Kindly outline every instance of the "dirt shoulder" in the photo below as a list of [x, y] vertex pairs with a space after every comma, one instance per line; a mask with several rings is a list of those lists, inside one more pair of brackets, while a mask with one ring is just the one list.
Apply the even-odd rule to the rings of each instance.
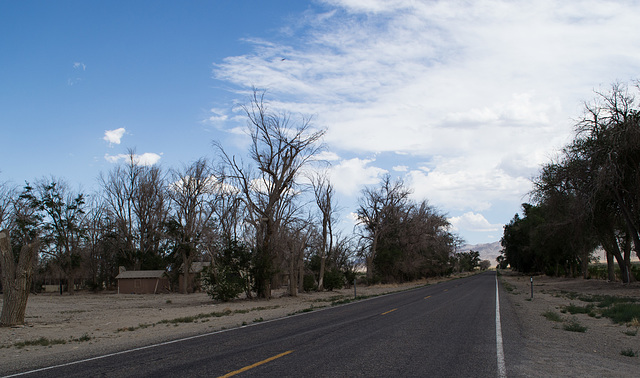
[[[242, 326], [330, 306], [335, 302], [351, 300], [354, 295], [352, 288], [330, 292], [301, 293], [298, 297], [283, 296], [283, 292], [274, 291], [272, 300], [238, 300], [226, 303], [214, 302], [204, 293], [189, 294], [127, 295], [108, 293], [95, 294], [79, 293], [73, 296], [51, 294], [30, 296], [27, 308], [26, 327], [0, 328], [0, 375], [31, 368], [35, 368], [156, 343]], [[633, 336], [626, 335], [635, 328], [615, 324], [607, 318], [595, 318], [583, 313], [574, 315], [560, 312], [570, 303], [580, 306], [587, 304], [577, 298], [581, 295], [621, 295], [640, 299], [640, 284], [624, 285], [592, 280], [534, 277], [534, 299], [530, 300], [530, 278], [505, 272], [500, 277], [505, 293], [501, 298], [514, 311], [524, 347], [523, 359], [515, 364], [506, 360], [509, 376], [637, 376], [640, 366], [640, 357], [629, 357], [619, 354], [624, 350], [640, 351], [640, 333]], [[438, 280], [427, 280], [403, 285], [386, 285], [357, 288], [357, 296], [378, 295], [439, 282]], [[572, 332], [564, 330], [564, 325], [574, 320], [587, 328], [585, 332]], [[543, 316], [544, 312], [556, 312], [561, 322], [552, 321]]]
[[[640, 283], [625, 285], [598, 280], [555, 278], [544, 276], [533, 276], [534, 296], [531, 300], [531, 284], [530, 277], [504, 271], [500, 278], [506, 294], [502, 300], [509, 301], [516, 314], [524, 344], [523, 358], [516, 367], [507, 365], [511, 376], [613, 377], [636, 377], [640, 372], [640, 357], [636, 357], [640, 349], [640, 332], [626, 324], [617, 324], [607, 317], [602, 317], [596, 302], [589, 301], [606, 296], [620, 296], [631, 297], [640, 301]], [[591, 314], [583, 313], [571, 314], [566, 308], [572, 304], [576, 309], [591, 308]], [[565, 330], [565, 326], [571, 326], [575, 330], [584, 330], [579, 326], [586, 327], [583, 332]], [[622, 355], [624, 351], [637, 353], [634, 357]]]

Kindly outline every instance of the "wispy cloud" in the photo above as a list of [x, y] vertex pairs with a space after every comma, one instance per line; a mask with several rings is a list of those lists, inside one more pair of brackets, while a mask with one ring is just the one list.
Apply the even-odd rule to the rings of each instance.
[[104, 137], [103, 135], [103, 140], [107, 141], [110, 145], [115, 144], [120, 144], [122, 138], [126, 132], [126, 128], [116, 128], [118, 129], [110, 130], [105, 130]]
[[[640, 16], [640, 3], [624, 1], [507, 1], [323, 0], [323, 9], [305, 15], [304, 24], [294, 35], [284, 35], [282, 40], [248, 40], [255, 47], [251, 53], [227, 58], [214, 67], [216, 79], [235, 84], [242, 92], [253, 85], [268, 89], [279, 102], [271, 104], [279, 109], [316, 115], [316, 123], [327, 128], [326, 141], [330, 150], [342, 156], [344, 151], [363, 157], [382, 152], [397, 152], [431, 162], [427, 171], [416, 166], [398, 170], [413, 187], [416, 196], [424, 195], [439, 207], [464, 212], [488, 211], [499, 201], [510, 201], [515, 212], [530, 186], [529, 178], [554, 150], [566, 143], [584, 100], [591, 98], [593, 89], [614, 81], [634, 78], [640, 65], [640, 50], [628, 48], [640, 45], [640, 34], [632, 33]], [[350, 192], [370, 183], [384, 171], [374, 161], [361, 158], [336, 162], [333, 170], [337, 189]]]
[[86, 71], [86, 65], [84, 63], [80, 62], [74, 62], [73, 64], [73, 68], [76, 69], [81, 69], [82, 71]]

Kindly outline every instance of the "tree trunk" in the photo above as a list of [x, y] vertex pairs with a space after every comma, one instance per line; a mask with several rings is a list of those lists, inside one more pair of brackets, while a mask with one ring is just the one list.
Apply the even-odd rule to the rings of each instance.
[[324, 252], [321, 258], [318, 284], [318, 291], [323, 291], [324, 289], [323, 284], [324, 286], [324, 277], [326, 261], [326, 256], [325, 258]]
[[183, 276], [183, 281], [182, 294], [188, 294], [190, 291], [191, 282], [190, 277], [190, 273], [192, 262], [192, 258], [187, 256], [186, 252], [182, 252], [183, 269], [182, 278]]
[[297, 257], [293, 250], [291, 250], [289, 265], [289, 295], [297, 298], [298, 291], [297, 266], [296, 268]]
[[11, 326], [24, 324], [24, 320], [27, 302], [31, 284], [33, 261], [39, 244], [37, 239], [26, 245], [22, 246], [20, 253], [18, 264], [16, 266], [14, 258], [8, 231], [3, 229], [0, 233], [0, 262], [2, 269], [3, 299], [2, 311], [0, 315], [0, 325], [5, 326]]
[[373, 278], [373, 256], [367, 256], [366, 259], [366, 276], [369, 283], [370, 285]]
[[616, 278], [615, 277], [615, 266], [614, 259], [612, 254], [608, 252], [606, 252], [607, 264], [607, 276], [609, 281], [611, 282], [615, 282]]
[[304, 291], [304, 249], [299, 250], [298, 259], [298, 292], [301, 292], [300, 293]]
[[67, 291], [69, 295], [74, 295], [75, 291], [75, 276], [74, 272], [69, 272], [67, 275]]

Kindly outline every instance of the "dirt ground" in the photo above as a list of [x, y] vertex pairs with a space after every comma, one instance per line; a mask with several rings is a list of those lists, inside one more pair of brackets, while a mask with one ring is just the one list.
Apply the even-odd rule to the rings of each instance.
[[[533, 299], [531, 299], [531, 277], [503, 271], [500, 277], [505, 293], [501, 298], [502, 302], [507, 301], [516, 313], [527, 358], [515, 366], [510, 366], [506, 360], [509, 376], [553, 377], [640, 377], [640, 332], [634, 327], [614, 323], [609, 318], [584, 314], [571, 314], [565, 310], [567, 306], [572, 304], [579, 307], [585, 307], [590, 303], [580, 300], [580, 296], [606, 295], [632, 297], [640, 300], [640, 282], [626, 285], [598, 280], [573, 279], [533, 276]], [[577, 324], [587, 327], [585, 332], [574, 332], [565, 330], [564, 325]], [[556, 313], [560, 321], [553, 321], [542, 315], [546, 313]], [[635, 357], [629, 357], [621, 354], [622, 351], [634, 351]]]
[[[272, 300], [237, 300], [225, 303], [212, 301], [205, 293], [190, 294], [128, 295], [109, 293], [78, 293], [74, 295], [43, 294], [30, 296], [27, 308], [25, 327], [0, 328], [0, 376], [19, 370], [54, 364], [214, 331], [232, 328], [330, 306], [333, 302], [353, 298], [354, 293], [352, 288], [329, 292], [301, 294], [297, 297], [286, 296], [280, 291], [275, 291]], [[528, 358], [513, 366], [506, 360], [509, 376], [640, 376], [640, 357], [621, 356], [622, 349], [640, 352], [640, 334], [631, 337], [624, 332], [635, 329], [624, 325], [617, 325], [606, 318], [592, 318], [585, 314], [566, 315], [560, 311], [570, 303], [585, 305], [567, 293], [620, 295], [640, 298], [640, 284], [625, 285], [592, 280], [534, 277], [534, 299], [530, 301], [530, 278], [504, 272], [499, 279], [505, 289], [500, 302], [507, 301], [515, 311]], [[389, 286], [357, 287], [357, 295], [376, 295], [439, 282], [432, 280], [409, 284]], [[564, 331], [563, 324], [575, 320], [588, 328], [584, 333]], [[564, 322], [551, 321], [541, 315], [548, 311], [557, 312]]]

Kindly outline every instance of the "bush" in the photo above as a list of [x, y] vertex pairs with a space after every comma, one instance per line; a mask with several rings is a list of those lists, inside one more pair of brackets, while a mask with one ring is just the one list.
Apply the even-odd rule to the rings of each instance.
[[344, 285], [344, 274], [336, 268], [334, 268], [329, 271], [325, 272], [323, 285], [326, 290], [331, 291], [335, 289], [341, 289]]
[[578, 332], [582, 333], [586, 332], [587, 328], [579, 323], [576, 319], [574, 319], [568, 323], [563, 326], [564, 330], [572, 332]]
[[561, 322], [563, 321], [561, 316], [555, 312], [550, 310], [548, 310], [541, 315], [545, 317], [545, 318], [551, 321], [557, 322]]
[[310, 291], [315, 290], [316, 288], [315, 278], [313, 274], [305, 274], [303, 280], [303, 290], [307, 292]]
[[225, 267], [216, 267], [210, 266], [202, 272], [203, 279], [202, 280], [204, 289], [212, 299], [226, 302], [236, 298], [241, 293], [244, 291], [245, 283], [244, 279], [238, 274]]

